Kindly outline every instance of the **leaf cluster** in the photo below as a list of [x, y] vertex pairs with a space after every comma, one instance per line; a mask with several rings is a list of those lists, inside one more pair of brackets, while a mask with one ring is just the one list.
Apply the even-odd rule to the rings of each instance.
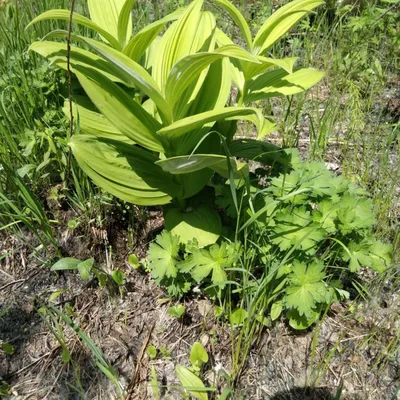
[[169, 295], [176, 297], [181, 297], [196, 285], [205, 285], [210, 284], [220, 289], [225, 287], [227, 278], [227, 274], [226, 270], [234, 265], [238, 258], [239, 254], [238, 247], [226, 242], [219, 244], [215, 244], [207, 248], [199, 248], [198, 243], [195, 241], [185, 245], [181, 243], [179, 237], [166, 230], [164, 230], [150, 245], [147, 258], [149, 262], [149, 268], [152, 276], [159, 285], [166, 287]]
[[[240, 217], [241, 235], [240, 240], [244, 243], [251, 237], [251, 243], [246, 251], [256, 253], [252, 258], [253, 264], [252, 273], [269, 276], [271, 315], [274, 320], [285, 310], [291, 325], [297, 329], [304, 329], [314, 322], [333, 302], [348, 298], [348, 292], [342, 289], [341, 281], [354, 279], [363, 266], [371, 268], [377, 273], [381, 273], [389, 267], [393, 250], [392, 246], [375, 239], [373, 230], [375, 222], [372, 202], [368, 197], [367, 192], [353, 184], [343, 176], [336, 176], [321, 162], [300, 162], [298, 153], [291, 151], [293, 168], [285, 173], [280, 173], [273, 176], [264, 176], [262, 170], [258, 170], [252, 186], [242, 200], [243, 205]], [[232, 201], [232, 192], [221, 189], [218, 204], [230, 205]]]

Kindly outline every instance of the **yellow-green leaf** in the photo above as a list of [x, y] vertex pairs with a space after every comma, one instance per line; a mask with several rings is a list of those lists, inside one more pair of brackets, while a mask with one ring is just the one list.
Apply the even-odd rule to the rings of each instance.
[[201, 8], [204, 0], [195, 0], [187, 7], [178, 20], [171, 25], [164, 34], [160, 42], [158, 56], [153, 67], [153, 76], [156, 81], [163, 90], [165, 84], [169, 73], [175, 63], [181, 58], [189, 54], [194, 53], [199, 50], [203, 44], [199, 44], [195, 38], [204, 32], [199, 31], [199, 23], [201, 19]]
[[[121, 78], [115, 75], [115, 70], [112, 69], [109, 62], [98, 56], [88, 51], [75, 46], [71, 46], [70, 58], [71, 62], [71, 69], [74, 74], [75, 72], [75, 67], [79, 65], [95, 69], [113, 82], [124, 83]], [[48, 41], [38, 41], [40, 42], [35, 42], [30, 45], [29, 50], [34, 51], [47, 59], [54, 64], [67, 71], [67, 44], [63, 43]], [[57, 34], [61, 32], [60, 30]]]
[[227, 11], [239, 28], [250, 51], [253, 46], [252, 41], [252, 37], [250, 29], [244, 17], [238, 9], [231, 3], [227, 0], [215, 0], [215, 2]]
[[131, 11], [135, 0], [126, 0], [122, 8], [118, 18], [118, 23], [117, 27], [118, 35], [118, 40], [120, 45], [122, 49], [127, 41], [128, 42], [132, 34], [132, 22]]
[[83, 171], [98, 185], [108, 192], [123, 200], [142, 205], [161, 205], [170, 202], [172, 197], [179, 197], [182, 190], [173, 180], [173, 176], [165, 172], [154, 163], [159, 159], [150, 153], [136, 146], [109, 139], [99, 138], [88, 135], [74, 135], [69, 143], [73, 153]]
[[287, 96], [297, 94], [310, 88], [319, 82], [324, 76], [325, 73], [312, 68], [305, 68], [296, 71], [289, 75], [285, 70], [281, 69], [270, 71], [260, 75], [248, 83], [248, 93], [246, 94], [245, 101], [247, 103], [275, 96], [283, 95]]
[[[87, 97], [81, 96], [74, 96], [73, 108], [73, 116], [75, 121], [79, 124], [79, 128], [81, 132], [95, 136], [122, 141], [127, 143], [134, 144], [134, 142], [117, 130], [103, 115], [96, 111], [94, 106]], [[63, 111], [66, 117], [70, 120], [70, 111], [69, 102], [67, 99], [64, 104]]]
[[273, 44], [278, 40], [293, 26], [303, 17], [315, 8], [325, 3], [321, 0], [295, 0], [282, 7], [268, 18], [258, 32], [253, 43], [254, 45], [253, 50], [255, 54], [261, 55]]
[[156, 132], [161, 126], [158, 121], [145, 111], [141, 105], [133, 100], [126, 92], [117, 85], [93, 69], [81, 66], [76, 66], [76, 72], [78, 79], [86, 93], [99, 111], [103, 114], [116, 129], [135, 142], [148, 149], [159, 152], [164, 150]]
[[167, 23], [175, 20], [182, 14], [182, 10], [178, 10], [163, 18], [150, 24], [145, 27], [132, 37], [125, 47], [124, 46], [123, 53], [125, 54], [133, 60], [139, 62], [141, 58], [146, 50], [161, 31]]
[[[125, 4], [125, 0], [88, 0], [88, 6], [91, 19], [93, 21], [97, 24], [102, 27], [111, 35], [115, 38], [118, 38], [118, 22], [120, 14]], [[126, 35], [129, 39], [132, 33], [132, 26], [133, 25], [129, 24]]]
[[[116, 49], [120, 49], [120, 46], [115, 34], [115, 37], [106, 30], [102, 28], [104, 25], [99, 24], [77, 13], [73, 13], [73, 22], [84, 26], [95, 31], [101, 35], [106, 41]], [[61, 10], [50, 10], [45, 12], [41, 14], [31, 21], [27, 27], [28, 28], [32, 25], [38, 22], [46, 20], [52, 20], [57, 19], [67, 21], [69, 21], [71, 12], [68, 10]]]

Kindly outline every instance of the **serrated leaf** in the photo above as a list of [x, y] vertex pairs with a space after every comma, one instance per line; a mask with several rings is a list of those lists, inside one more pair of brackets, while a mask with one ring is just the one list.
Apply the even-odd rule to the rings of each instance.
[[272, 238], [272, 242], [278, 245], [281, 251], [288, 250], [290, 247], [295, 246], [310, 254], [314, 254], [318, 249], [317, 244], [325, 238], [325, 231], [321, 229], [319, 224], [312, 223], [310, 212], [304, 207], [298, 207], [289, 212], [286, 208], [275, 215], [274, 219], [276, 224], [275, 233]]
[[350, 194], [346, 194], [341, 200], [337, 215], [339, 221], [338, 226], [341, 232], [345, 234], [350, 233], [353, 231], [371, 228], [375, 222], [375, 217], [373, 211], [373, 205], [371, 199], [359, 198]]
[[172, 234], [165, 229], [161, 234], [157, 236], [156, 241], [150, 244], [148, 254], [148, 258], [150, 265], [151, 273], [154, 279], [159, 280], [165, 277], [177, 277], [177, 269], [176, 264], [179, 252], [179, 237]]
[[327, 300], [328, 291], [326, 283], [322, 281], [325, 276], [323, 263], [316, 261], [308, 265], [295, 260], [292, 269], [292, 273], [288, 276], [291, 284], [286, 290], [285, 303], [286, 307], [296, 309], [300, 316], [306, 316], [306, 318], [310, 318], [314, 315], [317, 304], [326, 302]]
[[235, 248], [224, 241], [221, 245], [215, 244], [208, 250], [202, 249], [198, 250], [193, 253], [194, 263], [194, 267], [190, 272], [194, 280], [200, 283], [203, 280], [209, 275], [212, 274], [211, 281], [216, 284], [220, 283], [220, 287], [222, 288], [226, 285], [223, 282], [227, 280], [225, 269], [231, 267], [237, 258], [237, 253]]
[[309, 315], [309, 316], [304, 315], [300, 315], [300, 313], [296, 310], [294, 309], [290, 309], [286, 314], [286, 316], [289, 320], [289, 325], [294, 329], [298, 330], [302, 330], [306, 329], [310, 326], [315, 322], [316, 322], [320, 315], [320, 313], [316, 311], [312, 311]]

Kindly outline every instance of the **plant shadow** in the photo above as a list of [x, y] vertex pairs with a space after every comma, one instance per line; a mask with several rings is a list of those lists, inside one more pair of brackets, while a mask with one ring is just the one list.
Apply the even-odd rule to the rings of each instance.
[[295, 387], [291, 389], [279, 392], [269, 399], [272, 400], [334, 400], [335, 396], [329, 388], [323, 387], [311, 388], [313, 387]]

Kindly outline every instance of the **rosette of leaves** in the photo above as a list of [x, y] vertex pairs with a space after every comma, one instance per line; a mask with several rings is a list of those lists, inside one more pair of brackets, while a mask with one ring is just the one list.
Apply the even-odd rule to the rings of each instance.
[[180, 297], [189, 291], [194, 284], [200, 285], [207, 283], [214, 287], [218, 288], [218, 294], [226, 286], [227, 278], [227, 274], [226, 269], [232, 267], [238, 258], [240, 253], [240, 248], [230, 243], [226, 242], [219, 244], [214, 244], [208, 248], [199, 248], [197, 241], [190, 242], [186, 245], [180, 242], [180, 238], [165, 229], [149, 247], [148, 255], [149, 267], [152, 276], [159, 285], [166, 287], [169, 294], [175, 297]]
[[[254, 102], [276, 96], [297, 94], [313, 86], [323, 77], [323, 73], [311, 68], [294, 69], [295, 58], [276, 59], [265, 56], [268, 49], [305, 15], [324, 2], [320, 0], [296, 0], [282, 7], [266, 20], [254, 37], [243, 15], [227, 0], [213, 0], [224, 9], [238, 26], [244, 46], [235, 45], [217, 26], [213, 12], [203, 10], [203, 0], [195, 0], [187, 7], [150, 24], [132, 36], [131, 8], [134, 0], [88, 0], [90, 19], [74, 12], [73, 21], [98, 33], [99, 40], [73, 35], [70, 56], [71, 69], [87, 96], [74, 96], [74, 114], [81, 130], [68, 141], [72, 152], [84, 172], [100, 187], [119, 198], [140, 205], [161, 205], [172, 204], [165, 216], [167, 227], [185, 242], [199, 236], [203, 245], [215, 243], [222, 231], [218, 214], [211, 208], [188, 208], [185, 201], [199, 193], [209, 182], [214, 173], [230, 179], [246, 176], [249, 169], [239, 167], [234, 157], [254, 159], [267, 164], [277, 162], [288, 164], [288, 158], [282, 150], [261, 140], [274, 126], [270, 119], [264, 117], [260, 110], [252, 106]], [[30, 48], [61, 68], [67, 69], [66, 31], [50, 32], [44, 40], [33, 43]], [[234, 140], [237, 120], [246, 120], [254, 124], [258, 135], [257, 140]], [[69, 20], [70, 10], [51, 10], [35, 18], [31, 24], [50, 19]], [[234, 106], [228, 103], [233, 82], [238, 93]], [[63, 42], [49, 40], [62, 38]], [[69, 117], [68, 106], [65, 113]]]
[[[343, 176], [337, 176], [327, 169], [323, 163], [315, 162], [296, 163], [296, 168], [287, 173], [268, 179], [268, 186], [259, 191], [254, 202], [257, 208], [249, 220], [256, 220], [259, 228], [267, 233], [271, 243], [275, 245], [272, 251], [286, 252], [292, 250], [300, 260], [306, 260], [316, 254], [333, 264], [340, 262], [348, 266], [350, 272], [358, 272], [361, 266], [370, 267], [378, 272], [382, 272], [390, 265], [392, 246], [373, 239], [373, 231], [375, 220], [372, 201], [368, 197], [367, 192], [353, 184]], [[252, 215], [251, 211], [247, 210], [248, 215]]]
[[295, 329], [306, 329], [320, 317], [321, 312], [327, 309], [333, 301], [338, 301], [349, 296], [348, 292], [341, 290], [338, 286], [337, 282], [328, 283], [324, 264], [320, 261], [314, 261], [309, 264], [295, 260], [290, 267], [289, 272], [286, 278], [287, 282], [283, 296], [280, 300], [275, 302], [272, 306], [271, 314], [273, 319], [277, 319], [283, 310], [286, 309], [286, 316], [289, 320], [289, 324]]

